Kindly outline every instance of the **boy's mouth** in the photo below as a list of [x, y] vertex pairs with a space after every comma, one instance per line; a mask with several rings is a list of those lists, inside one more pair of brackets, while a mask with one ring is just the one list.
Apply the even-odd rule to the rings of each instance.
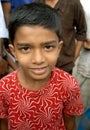
[[44, 74], [47, 70], [48, 67], [46, 66], [47, 67], [37, 68], [32, 68], [31, 71], [35, 74], [39, 75]]

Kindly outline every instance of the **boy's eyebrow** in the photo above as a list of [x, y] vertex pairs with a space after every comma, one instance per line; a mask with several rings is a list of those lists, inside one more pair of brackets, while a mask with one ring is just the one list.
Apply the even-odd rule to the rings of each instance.
[[41, 44], [47, 44], [58, 43], [58, 40], [53, 40], [51, 41], [47, 41]]
[[[49, 44], [58, 43], [60, 41], [56, 40], [52, 40], [50, 41], [46, 41], [41, 43], [41, 45], [45, 44]], [[23, 43], [18, 43], [15, 45], [20, 46], [30, 46], [30, 43], [25, 43], [21, 42]]]
[[18, 43], [15, 45], [20, 46], [30, 46], [30, 44], [28, 43]]

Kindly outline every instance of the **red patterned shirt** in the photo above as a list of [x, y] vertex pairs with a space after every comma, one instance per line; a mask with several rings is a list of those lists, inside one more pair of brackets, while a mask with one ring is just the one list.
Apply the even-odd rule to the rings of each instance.
[[15, 71], [10, 74], [6, 76], [2, 79], [0, 81], [0, 118], [8, 118], [8, 122], [9, 130], [66, 130], [64, 124], [62, 112], [63, 112], [70, 115], [80, 115], [83, 111], [83, 107], [81, 98], [80, 91], [77, 81], [74, 78], [74, 77], [63, 71], [56, 68], [52, 71], [52, 75], [49, 82], [45, 85], [43, 89], [36, 91], [28, 90], [22, 87], [19, 82], [17, 76], [18, 71]]

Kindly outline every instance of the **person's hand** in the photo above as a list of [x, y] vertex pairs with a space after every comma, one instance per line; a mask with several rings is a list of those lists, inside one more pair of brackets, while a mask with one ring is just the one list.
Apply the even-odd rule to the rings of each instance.
[[90, 49], [90, 40], [88, 40], [84, 43], [84, 47], [88, 49]]
[[8, 74], [8, 65], [7, 61], [0, 56], [0, 78], [1, 78], [7, 74]]

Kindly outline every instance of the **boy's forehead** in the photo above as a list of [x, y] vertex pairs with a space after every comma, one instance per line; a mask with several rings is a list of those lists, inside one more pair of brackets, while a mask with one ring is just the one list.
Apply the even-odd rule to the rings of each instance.
[[29, 25], [24, 25], [17, 27], [16, 32], [19, 30], [23, 32], [23, 28], [25, 31], [32, 29], [32, 32], [34, 30], [35, 32], [35, 29], [39, 29], [48, 30], [53, 32], [53, 30], [47, 27], [47, 28], [42, 25], [31, 25], [27, 24]]
[[35, 40], [39, 41], [38, 40], [44, 41], [45, 39], [45, 42], [47, 38], [47, 41], [51, 41], [49, 40], [53, 41], [54, 40], [55, 42], [55, 39], [58, 40], [58, 37], [55, 31], [45, 28], [41, 26], [24, 26], [26, 25], [19, 27], [16, 32], [15, 35], [14, 40], [20, 40], [18, 41], [22, 40], [21, 41], [25, 40], [29, 41], [28, 40], [34, 41], [32, 40], [37, 41]]

